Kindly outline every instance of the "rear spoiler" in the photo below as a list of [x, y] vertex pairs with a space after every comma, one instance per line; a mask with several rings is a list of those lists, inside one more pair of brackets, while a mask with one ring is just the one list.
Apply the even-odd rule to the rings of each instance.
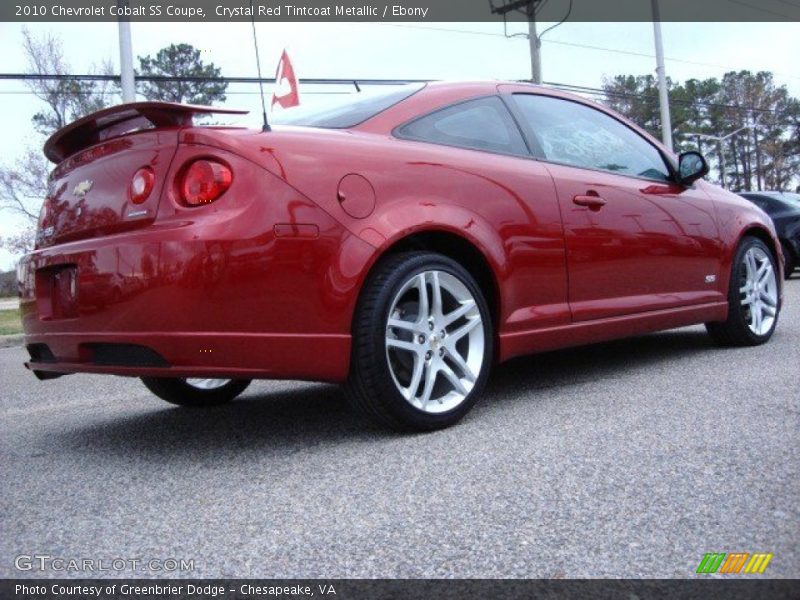
[[134, 102], [114, 106], [92, 113], [69, 124], [55, 132], [44, 144], [44, 153], [47, 158], [55, 163], [59, 163], [73, 154], [94, 144], [138, 130], [156, 127], [179, 127], [192, 125], [192, 115], [217, 113], [234, 114], [245, 114], [250, 111], [206, 106], [161, 102]]

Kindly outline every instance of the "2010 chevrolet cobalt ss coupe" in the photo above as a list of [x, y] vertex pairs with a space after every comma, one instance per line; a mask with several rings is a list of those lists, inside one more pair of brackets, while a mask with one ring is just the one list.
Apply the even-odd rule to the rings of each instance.
[[701, 180], [709, 167], [697, 152], [676, 156], [643, 131], [607, 109], [578, 97], [526, 84], [471, 83], [418, 85], [358, 99], [337, 109], [285, 111], [285, 124], [266, 131], [194, 125], [193, 116], [226, 110], [159, 103], [133, 103], [102, 110], [65, 127], [46, 141], [45, 155], [57, 164], [41, 214], [36, 249], [20, 263], [21, 304], [30, 369], [42, 379], [78, 372], [137, 376], [159, 397], [179, 405], [204, 406], [232, 400], [256, 377], [344, 382], [355, 405], [380, 422], [394, 428], [428, 430], [455, 424], [477, 401], [493, 364], [520, 355], [705, 322], [713, 338], [728, 345], [760, 345], [773, 335], [781, 305], [781, 251], [770, 218], [747, 201]]

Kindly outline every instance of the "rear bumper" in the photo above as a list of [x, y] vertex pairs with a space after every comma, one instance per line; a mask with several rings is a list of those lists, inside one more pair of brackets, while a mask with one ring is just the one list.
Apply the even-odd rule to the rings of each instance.
[[[184, 333], [144, 333], [116, 332], [110, 333], [50, 334], [28, 335], [24, 339], [32, 358], [24, 365], [33, 372], [58, 374], [93, 373], [140, 377], [204, 377], [300, 379], [339, 382], [346, 379], [350, 352], [350, 335], [219, 333], [212, 334]], [[309, 356], [308, 348], [314, 348], [313, 358]]]
[[230, 207], [204, 207], [190, 214], [168, 216], [143, 229], [43, 248], [23, 258], [19, 268], [23, 330], [31, 358], [25, 366], [41, 374], [86, 372], [138, 376], [300, 379], [339, 382], [347, 377], [350, 355], [350, 326], [362, 274], [375, 249], [351, 234], [308, 200], [300, 200], [292, 188], [275, 186], [267, 197], [230, 198]]

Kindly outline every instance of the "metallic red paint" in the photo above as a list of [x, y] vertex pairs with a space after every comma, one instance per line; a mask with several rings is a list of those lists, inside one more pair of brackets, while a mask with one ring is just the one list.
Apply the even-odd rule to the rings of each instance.
[[[596, 105], [560, 92], [520, 84], [433, 84], [354, 128], [339, 131], [283, 126], [264, 133], [242, 129], [194, 127], [167, 112], [159, 113], [164, 126], [103, 141], [66, 159], [56, 168], [37, 249], [20, 263], [21, 309], [27, 344], [47, 344], [56, 360], [31, 360], [28, 367], [45, 373], [96, 372], [138, 376], [195, 376], [345, 380], [349, 369], [351, 327], [360, 289], [377, 260], [415, 234], [453, 235], [472, 245], [491, 271], [491, 289], [484, 290], [495, 302], [498, 361], [526, 353], [604, 340], [727, 317], [726, 293], [733, 251], [744, 232], [755, 231], [780, 252], [771, 222], [750, 203], [702, 181], [689, 188], [517, 157], [396, 139], [393, 128], [416, 116], [466, 98], [518, 92], [544, 94]], [[234, 175], [230, 188], [213, 204], [189, 208], [180, 200], [180, 175], [189, 163], [207, 157], [229, 165]], [[153, 349], [166, 359], [170, 367], [113, 366], [91, 361], [95, 343], [139, 344]], [[141, 205], [130, 204], [126, 189], [135, 171], [144, 167], [155, 173], [154, 190]], [[65, 159], [66, 142], [48, 143], [49, 155]], [[91, 117], [69, 134], [86, 133], [101, 120]], [[674, 162], [676, 158], [648, 135], [631, 125]], [[606, 204], [596, 207], [581, 197], [602, 198]]]

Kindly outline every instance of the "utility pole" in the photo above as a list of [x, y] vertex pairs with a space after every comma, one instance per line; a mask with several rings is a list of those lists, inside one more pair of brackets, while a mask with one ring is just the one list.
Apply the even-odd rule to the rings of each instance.
[[717, 143], [718, 151], [720, 159], [720, 184], [723, 189], [727, 189], [725, 177], [726, 173], [726, 167], [724, 146], [722, 138], [717, 138]]
[[505, 21], [507, 14], [513, 11], [517, 11], [525, 15], [528, 21], [529, 27], [529, 31], [528, 35], [531, 59], [531, 79], [533, 83], [542, 84], [541, 52], [541, 39], [537, 33], [536, 22], [536, 13], [538, 6], [545, 0], [513, 0], [509, 2], [502, 0], [502, 5], [494, 6], [494, 0], [489, 0], [490, 8], [492, 13], [502, 15]]
[[541, 41], [537, 33], [536, 20], [536, 2], [532, 1], [528, 4], [527, 11], [529, 27], [529, 40], [531, 59], [531, 64], [532, 80], [534, 84], [542, 84], [541, 53]]
[[662, 140], [665, 146], [671, 151], [674, 149], [673, 145], [671, 120], [665, 68], [660, 16], [658, 0], [652, 0], [652, 7], [657, 67], [656, 71], [658, 80], [660, 109], [662, 128]]
[[[122, 96], [122, 103], [135, 102], [135, 85], [133, 63], [130, 21], [129, 17], [118, 16], [119, 40], [121, 84]], [[117, 4], [120, 8], [128, 6], [128, 0], [118, 0]]]
[[762, 166], [760, 146], [759, 143], [757, 127], [763, 114], [756, 116], [754, 109], [752, 115], [752, 124], [751, 129], [753, 138], [754, 148], [756, 156], [756, 178], [758, 191], [762, 191]]

